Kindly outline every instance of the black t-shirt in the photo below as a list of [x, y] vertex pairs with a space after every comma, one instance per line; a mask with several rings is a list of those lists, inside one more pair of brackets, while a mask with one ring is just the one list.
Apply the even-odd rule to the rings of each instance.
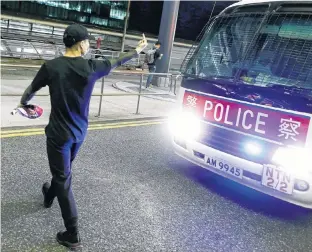
[[89, 105], [94, 85], [96, 80], [108, 74], [112, 67], [110, 61], [106, 59], [102, 61], [98, 60], [87, 60], [81, 57], [77, 57], [73, 58], [63, 56], [44, 63], [33, 81], [30, 87], [32, 93], [47, 85], [49, 87], [51, 104], [51, 112], [49, 122], [45, 129], [47, 137], [51, 137], [66, 141], [66, 140], [71, 139], [75, 141], [81, 141], [84, 139], [88, 126]]

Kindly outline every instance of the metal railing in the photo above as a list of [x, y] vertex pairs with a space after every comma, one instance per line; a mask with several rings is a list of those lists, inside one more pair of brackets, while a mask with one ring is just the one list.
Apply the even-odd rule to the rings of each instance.
[[[49, 60], [63, 55], [65, 51], [65, 46], [62, 45], [48, 44], [38, 42], [24, 41], [1, 39], [1, 56], [11, 58], [32, 59]], [[96, 49], [91, 48], [87, 56], [85, 57], [89, 58], [98, 59], [100, 60], [103, 56], [107, 58], [118, 58], [121, 52], [119, 51]], [[145, 54], [140, 54], [139, 56], [132, 59], [122, 66], [140, 67], [144, 65]], [[171, 57], [171, 66], [176, 65], [176, 69], [178, 69], [183, 60], [175, 57]]]
[[[36, 42], [24, 41], [11, 40], [1, 39], [1, 56], [11, 58], [30, 59], [34, 59], [49, 60], [63, 55], [65, 51], [65, 47], [62, 45], [56, 45], [40, 43]], [[103, 56], [110, 59], [113, 58], [117, 58], [120, 56], [120, 52], [118, 51], [95, 49], [92, 48], [86, 57], [100, 60]], [[144, 56], [143, 54], [138, 57], [131, 60], [123, 66], [138, 66], [142, 64], [144, 60]]]
[[[32, 27], [36, 27], [38, 31], [43, 30], [46, 32], [56, 35], [61, 35], [62, 37], [64, 31], [68, 24], [55, 23], [51, 21], [37, 20], [26, 18], [1, 14], [1, 22], [0, 24], [1, 28], [14, 29], [28, 31], [32, 31]], [[110, 31], [97, 28], [88, 28], [89, 32], [96, 37], [101, 36], [101, 37], [105, 36], [105, 40], [109, 39], [110, 40], [115, 41], [122, 38], [123, 34], [119, 32], [114, 31]], [[128, 40], [135, 40], [137, 41], [141, 39], [141, 34], [136, 35], [127, 33], [125, 38]], [[182, 47], [187, 48], [191, 47], [191, 44], [187, 43], [179, 42], [174, 42], [174, 46]], [[147, 37], [148, 41], [152, 42], [156, 42], [158, 38]]]
[[[108, 76], [101, 78], [101, 89], [100, 93], [92, 93], [92, 96], [99, 96], [100, 98], [99, 104], [98, 113], [95, 117], [100, 117], [102, 108], [103, 98], [105, 96], [137, 96], [137, 103], [136, 110], [135, 114], [138, 115], [139, 113], [140, 104], [141, 96], [153, 96], [168, 95], [172, 93], [176, 95], [177, 84], [177, 80], [181, 77], [181, 73], [151, 73], [141, 72], [129, 71], [113, 70], [112, 73], [114, 74], [138, 76], [140, 77], [139, 92], [127, 93], [128, 92], [122, 93], [104, 93], [105, 80]], [[164, 87], [169, 87], [169, 92], [163, 92], [151, 93], [143, 92], [143, 80], [145, 75], [151, 75], [159, 77], [164, 77], [170, 80], [168, 85]], [[0, 64], [1, 68], [4, 67], [11, 67], [32, 68], [39, 69], [41, 66], [31, 65], [28, 66], [26, 65], [4, 64]], [[22, 96], [22, 93], [12, 93], [2, 94], [1, 92], [1, 96], [9, 96], [13, 97], [18, 96]], [[36, 94], [36, 96], [48, 96], [51, 94]]]
[[[99, 108], [97, 117], [99, 117], [101, 113], [102, 102], [103, 96], [136, 96], [138, 97], [136, 109], [136, 113], [134, 114], [139, 114], [139, 108], [140, 104], [141, 96], [168, 95], [172, 90], [176, 90], [176, 80], [174, 83], [173, 81], [175, 75], [171, 73], [147, 73], [141, 72], [143, 73], [133, 72], [126, 72], [126, 74], [135, 75], [140, 77], [139, 92], [131, 93], [104, 93], [104, 88], [105, 78], [106, 77], [102, 78], [101, 89], [101, 93], [99, 94], [93, 94], [93, 96], [100, 96]], [[145, 75], [150, 75], [150, 74], [154, 76], [161, 77], [169, 78], [170, 82], [168, 86], [169, 88], [169, 92], [165, 92], [151, 93], [142, 92], [143, 84], [143, 80]], [[118, 71], [113, 71], [114, 74], [125, 74], [125, 71], [120, 71], [116, 70]]]
[[[32, 59], [36, 58], [45, 59], [49, 59], [52, 57], [57, 57], [62, 55], [65, 51], [65, 47], [62, 45], [58, 45], [48, 44], [37, 42], [25, 41], [2, 39], [1, 42], [1, 54], [2, 56], [18, 58], [18, 57], [23, 58], [28, 58]], [[111, 50], [94, 49], [90, 49], [90, 55], [100, 55], [111, 58], [119, 57], [120, 52]]]

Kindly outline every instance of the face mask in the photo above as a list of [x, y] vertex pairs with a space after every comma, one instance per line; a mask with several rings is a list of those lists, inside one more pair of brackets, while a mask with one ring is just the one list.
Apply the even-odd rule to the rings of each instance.
[[83, 54], [83, 56], [87, 55], [89, 52], [89, 47]]
[[[83, 47], [81, 44], [81, 48], [82, 56], [83, 56], [87, 55], [89, 52], [89, 48], [90, 50], [89, 46], [87, 50], [84, 51], [83, 49]], [[84, 52], [83, 54], [83, 50]]]

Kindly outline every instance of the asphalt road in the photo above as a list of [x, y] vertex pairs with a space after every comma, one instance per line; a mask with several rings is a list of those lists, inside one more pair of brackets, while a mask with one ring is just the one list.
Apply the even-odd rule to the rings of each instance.
[[[165, 124], [135, 127], [109, 128], [89, 131], [87, 138], [74, 164], [73, 170], [73, 187], [79, 210], [81, 233], [84, 246], [83, 251], [117, 251], [146, 252], [151, 251], [208, 252], [212, 251], [225, 252], [240, 251], [244, 252], [259, 251], [263, 252], [312, 251], [312, 212], [261, 194], [214, 175], [183, 160], [173, 154]], [[2, 251], [67, 251], [55, 243], [55, 233], [63, 228], [59, 207], [56, 201], [51, 209], [42, 209], [41, 183], [50, 178], [45, 149], [45, 139], [43, 134], [32, 136], [2, 138], [2, 172], [1, 176], [2, 190], [1, 198], [2, 244]]]

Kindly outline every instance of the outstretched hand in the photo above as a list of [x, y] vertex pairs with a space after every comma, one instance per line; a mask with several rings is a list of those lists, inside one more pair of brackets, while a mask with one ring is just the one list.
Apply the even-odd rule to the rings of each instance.
[[145, 48], [146, 48], [148, 44], [144, 34], [143, 32], [143, 39], [139, 41], [139, 42], [135, 50], [136, 50], [139, 55]]

